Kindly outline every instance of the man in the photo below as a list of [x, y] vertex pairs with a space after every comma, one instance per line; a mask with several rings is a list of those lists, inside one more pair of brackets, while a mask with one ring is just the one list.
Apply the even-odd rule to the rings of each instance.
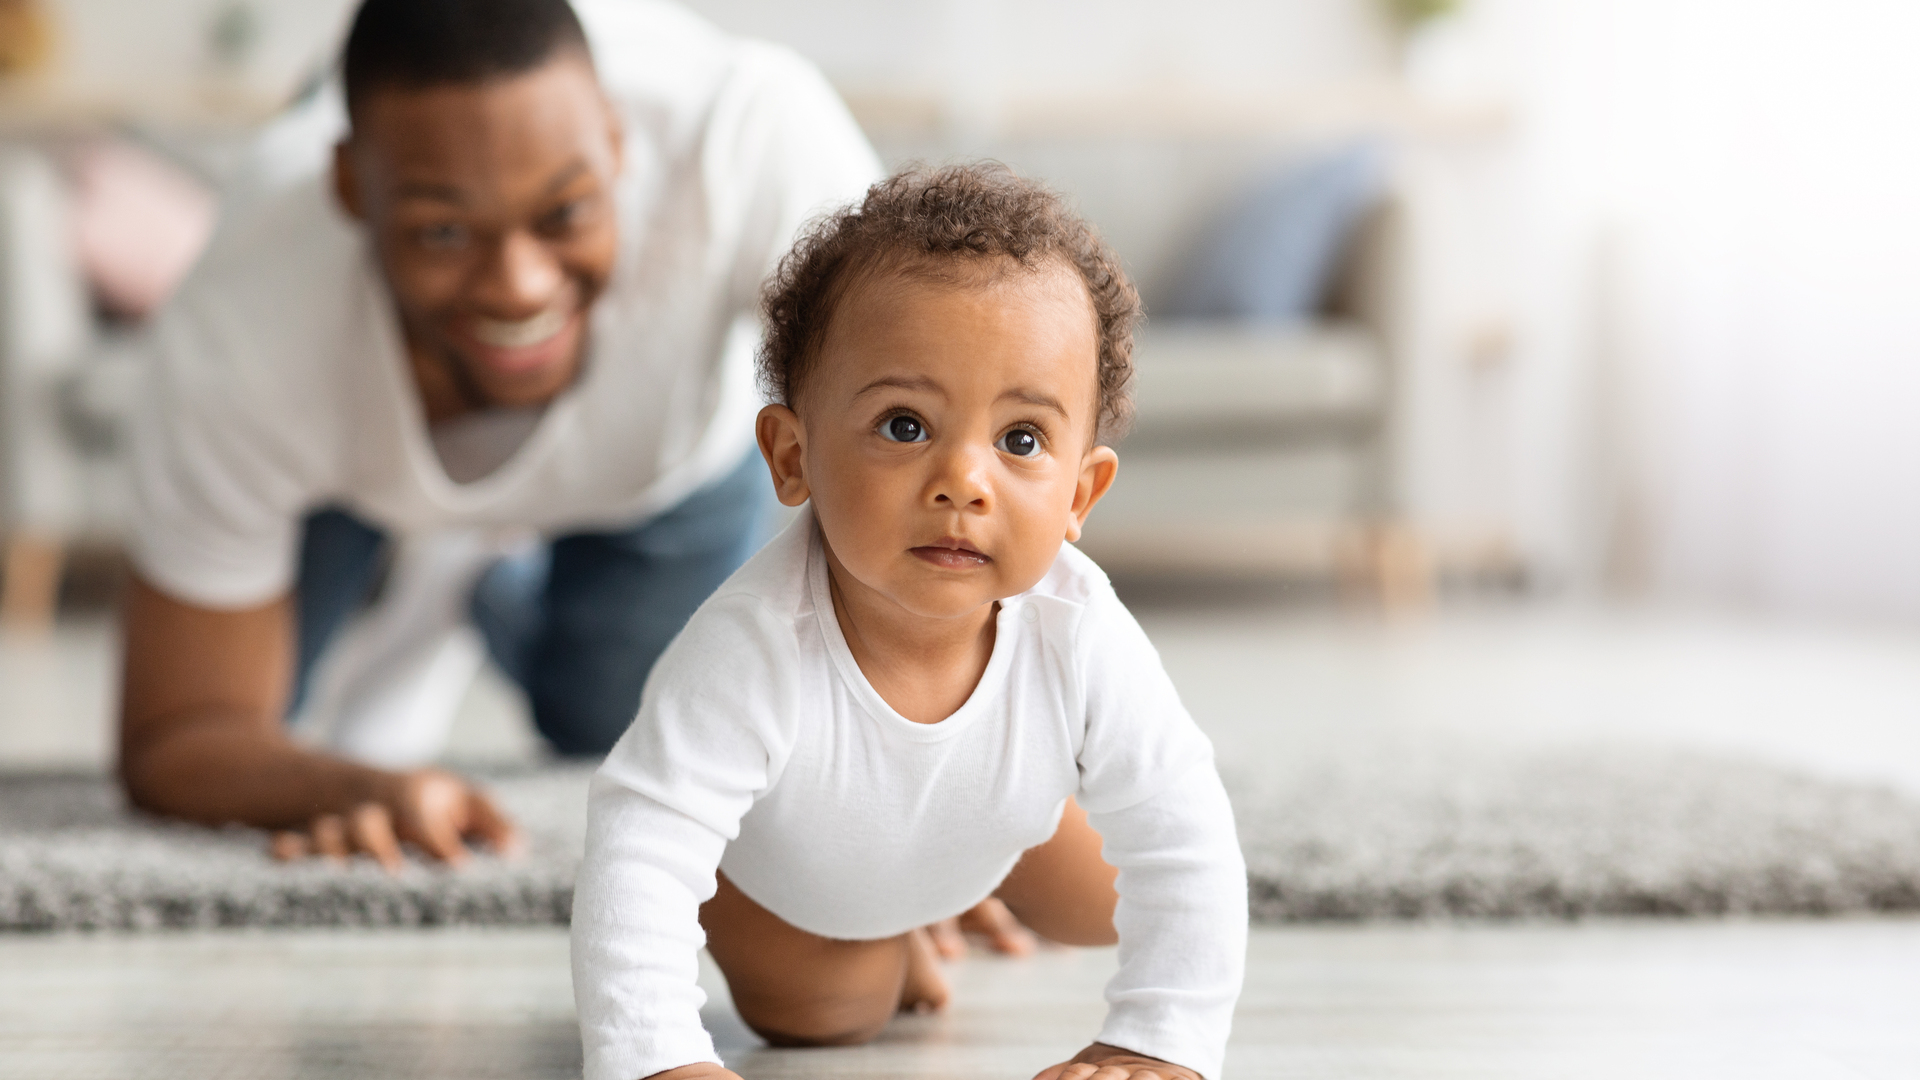
[[[818, 73], [785, 50], [731, 40], [677, 9], [640, 0], [518, 0], [367, 0], [354, 21], [341, 66], [346, 121], [324, 100], [268, 133], [209, 253], [159, 323], [150, 385], [135, 432], [136, 576], [127, 608], [120, 772], [131, 800], [150, 811], [212, 823], [234, 821], [275, 829], [280, 854], [363, 852], [396, 866], [402, 841], [457, 862], [472, 839], [510, 846], [514, 829], [475, 789], [445, 771], [387, 766], [429, 759], [444, 728], [402, 687], [444, 681], [446, 632], [470, 614], [497, 663], [526, 690], [538, 730], [562, 754], [604, 753], [633, 716], [647, 669], [695, 607], [752, 549], [766, 502], [764, 470], [752, 448], [754, 309], [758, 287], [809, 215], [859, 196], [879, 167], [856, 125]], [[284, 722], [333, 636], [384, 578], [382, 605], [401, 613], [357, 660], [374, 685], [341, 711], [334, 755], [289, 740]], [[517, 544], [521, 556], [481, 569]]]

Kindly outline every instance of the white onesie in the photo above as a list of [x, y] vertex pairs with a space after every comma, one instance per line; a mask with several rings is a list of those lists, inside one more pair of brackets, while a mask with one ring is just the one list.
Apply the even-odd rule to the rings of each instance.
[[963, 911], [992, 893], [1023, 851], [1050, 838], [1069, 795], [1080, 800], [1118, 873], [1119, 970], [1106, 989], [1109, 1011], [1098, 1041], [1183, 1065], [1216, 1080], [1243, 971], [1247, 921], [1245, 870], [1210, 744], [1185, 711], [1153, 648], [1094, 563], [1067, 544], [1038, 586], [1001, 602], [992, 656], [977, 687], [960, 710], [938, 724], [914, 724], [887, 705], [858, 669], [833, 615], [820, 536], [807, 512], [745, 565], [703, 605], [653, 669], [636, 719], [593, 781], [587, 846], [573, 905], [573, 974], [588, 1080], [638, 1080], [668, 1068], [718, 1059], [697, 1014], [705, 999], [696, 984], [699, 904], [713, 896], [717, 866], [748, 896], [795, 927], [829, 938], [884, 939]]

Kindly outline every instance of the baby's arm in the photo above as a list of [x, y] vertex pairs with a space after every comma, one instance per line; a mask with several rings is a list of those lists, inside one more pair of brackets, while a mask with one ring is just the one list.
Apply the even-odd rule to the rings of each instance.
[[1083, 618], [1080, 642], [1088, 725], [1079, 756], [1082, 780], [1080, 799], [1103, 842], [1103, 857], [1118, 869], [1116, 921], [1121, 967], [1108, 985], [1109, 1015], [1093, 1047], [1040, 1075], [1047, 1080], [1114, 1080], [1149, 1072], [1163, 1080], [1198, 1076], [1217, 1080], [1243, 975], [1247, 932], [1246, 876], [1230, 805], [1213, 762], [1211, 746], [1187, 713], [1145, 635], [1120, 603], [1109, 594], [1095, 597]]
[[756, 796], [768, 786], [790, 741], [776, 704], [795, 692], [778, 657], [778, 629], [755, 603], [710, 601], [663, 656], [648, 684], [636, 722], [610, 753], [591, 786], [586, 850], [576, 885], [572, 919], [573, 978], [583, 1046], [585, 1080], [636, 1080], [685, 1067], [699, 1074], [724, 1072], [698, 1014], [706, 998], [696, 983], [699, 950], [705, 942], [698, 907], [714, 895], [720, 855]]
[[[1211, 761], [1195, 766], [1155, 796], [1131, 807], [1089, 814], [1089, 821], [1104, 839], [1103, 856], [1119, 869], [1115, 918], [1121, 967], [1107, 986], [1108, 1016], [1095, 1045], [1074, 1060], [1101, 1064], [1099, 1080], [1124, 1080], [1115, 1066], [1131, 1074], [1150, 1071], [1163, 1080], [1186, 1077], [1189, 1071], [1216, 1080], [1242, 980], [1247, 936], [1246, 873], [1226, 795]], [[1095, 1071], [1072, 1062], [1051, 1080], [1087, 1080]], [[1120, 1055], [1103, 1054], [1101, 1047], [1125, 1049]], [[1130, 1064], [1126, 1050], [1145, 1060]]]
[[717, 1065], [718, 1058], [698, 1015], [706, 997], [697, 985], [697, 955], [705, 940], [698, 921], [698, 905], [711, 894], [724, 838], [701, 824], [617, 783], [598, 776], [592, 787], [587, 848], [577, 881], [572, 914], [572, 971], [585, 1057], [585, 1075], [591, 1080], [637, 1080], [669, 1068], [697, 1062]]

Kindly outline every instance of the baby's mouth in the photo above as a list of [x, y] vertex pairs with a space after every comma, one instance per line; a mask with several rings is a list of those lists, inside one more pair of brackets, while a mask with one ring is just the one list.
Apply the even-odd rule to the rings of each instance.
[[991, 562], [991, 558], [963, 539], [944, 537], [935, 543], [910, 549], [915, 556], [935, 566], [952, 569], [969, 569], [981, 567]]

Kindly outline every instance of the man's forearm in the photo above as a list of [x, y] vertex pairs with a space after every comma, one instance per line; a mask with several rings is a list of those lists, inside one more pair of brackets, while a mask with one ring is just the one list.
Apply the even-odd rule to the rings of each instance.
[[323, 813], [344, 811], [365, 802], [378, 800], [393, 775], [303, 748], [281, 735], [230, 719], [211, 717], [178, 722], [134, 745], [123, 747], [120, 774], [131, 802], [147, 811], [209, 824], [239, 823], [270, 828], [301, 827]]

